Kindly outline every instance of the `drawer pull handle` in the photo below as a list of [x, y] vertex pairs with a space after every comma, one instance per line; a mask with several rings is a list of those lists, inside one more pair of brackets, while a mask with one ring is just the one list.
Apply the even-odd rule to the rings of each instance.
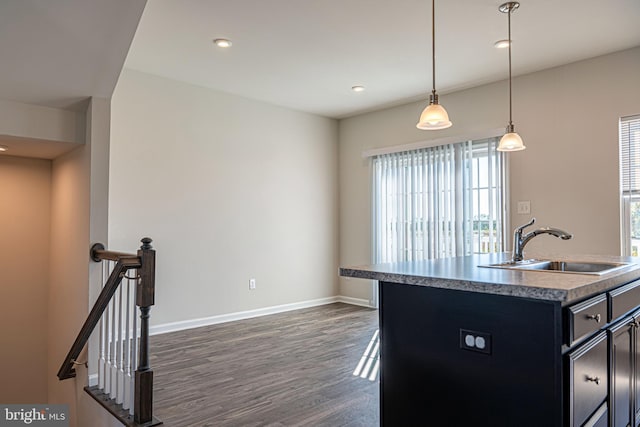
[[595, 320], [597, 322], [595, 323], [600, 323], [601, 319], [601, 315], [598, 313], [599, 314], [591, 315], [586, 315], [586, 318], [591, 320]]
[[589, 382], [595, 382], [597, 386], [598, 385], [600, 384], [600, 378], [598, 377], [594, 377], [586, 376], [586, 381]]

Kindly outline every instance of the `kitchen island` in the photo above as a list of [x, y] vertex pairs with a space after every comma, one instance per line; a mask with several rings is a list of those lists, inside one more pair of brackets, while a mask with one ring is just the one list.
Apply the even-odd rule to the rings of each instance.
[[640, 318], [640, 265], [635, 258], [592, 256], [569, 257], [573, 260], [596, 262], [629, 262], [627, 266], [600, 275], [478, 267], [507, 261], [509, 254], [489, 254], [418, 262], [341, 268], [341, 276], [379, 280], [381, 356], [381, 424], [387, 426], [600, 426], [637, 425], [640, 421], [640, 369], [640, 335], [637, 331]]

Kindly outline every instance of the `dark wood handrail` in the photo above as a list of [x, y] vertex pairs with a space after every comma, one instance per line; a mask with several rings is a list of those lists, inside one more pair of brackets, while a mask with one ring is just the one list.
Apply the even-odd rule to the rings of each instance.
[[106, 250], [103, 244], [97, 243], [92, 246], [90, 252], [91, 259], [96, 262], [107, 260], [116, 262], [110, 275], [64, 361], [57, 375], [60, 380], [76, 377], [74, 364], [111, 301], [118, 287], [129, 269], [136, 269], [138, 279], [136, 287], [135, 305], [140, 309], [140, 316], [139, 359], [135, 373], [134, 396], [134, 412], [132, 420], [114, 409], [114, 399], [106, 401], [100, 397], [103, 390], [92, 387], [84, 387], [88, 393], [122, 422], [126, 425], [144, 426], [148, 427], [163, 424], [152, 414], [153, 400], [153, 371], [150, 366], [149, 359], [149, 321], [150, 307], [154, 305], [155, 281], [155, 251], [152, 246], [150, 238], [142, 238], [142, 245], [136, 254], [132, 254]]
[[114, 251], [105, 250], [104, 245], [100, 243], [95, 243], [90, 250], [90, 256], [93, 261], [98, 262], [105, 260], [116, 261], [126, 258], [134, 258], [139, 259], [138, 255], [134, 254], [127, 253]]
[[108, 305], [123, 277], [127, 270], [133, 268], [138, 268], [141, 261], [137, 258], [124, 258], [117, 262], [109, 278], [76, 338], [73, 344], [60, 368], [57, 375], [60, 380], [68, 379], [75, 377], [75, 372], [74, 363], [77, 359], [102, 315]]
[[91, 259], [97, 262], [104, 260], [118, 261], [117, 262], [112, 272], [75, 340], [59, 370], [57, 375], [60, 380], [68, 379], [75, 377], [75, 373], [74, 362], [76, 361], [94, 329], [122, 280], [127, 270], [132, 269], [140, 268], [142, 264], [140, 255], [111, 251], [107, 251], [101, 243], [97, 243], [91, 246], [90, 255]]

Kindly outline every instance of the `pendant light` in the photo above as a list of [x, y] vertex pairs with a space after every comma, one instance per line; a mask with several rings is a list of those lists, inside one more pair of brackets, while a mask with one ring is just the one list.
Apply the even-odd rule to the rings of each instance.
[[443, 129], [453, 126], [444, 107], [438, 104], [438, 95], [436, 94], [435, 83], [435, 0], [432, 0], [432, 92], [429, 98], [429, 105], [424, 109], [416, 126], [418, 129], [427, 130], [436, 130]]
[[508, 15], [508, 39], [509, 67], [509, 122], [505, 134], [501, 139], [497, 151], [520, 151], [526, 148], [521, 138], [517, 132], [515, 132], [512, 120], [512, 87], [511, 54], [512, 39], [511, 38], [511, 13], [521, 5], [517, 2], [507, 2], [499, 6], [499, 11]]

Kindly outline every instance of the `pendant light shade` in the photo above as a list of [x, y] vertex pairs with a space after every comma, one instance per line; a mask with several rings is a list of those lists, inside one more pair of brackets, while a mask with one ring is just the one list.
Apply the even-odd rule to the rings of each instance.
[[423, 111], [420, 117], [419, 123], [415, 126], [419, 129], [426, 130], [433, 130], [444, 129], [453, 126], [444, 107], [437, 103], [437, 95], [432, 94], [430, 97], [430, 103]]
[[432, 92], [429, 99], [429, 105], [424, 109], [416, 126], [418, 129], [425, 130], [435, 130], [444, 129], [452, 126], [452, 122], [450, 121], [447, 113], [443, 106], [438, 103], [438, 96], [435, 87], [435, 0], [432, 0]]
[[526, 148], [520, 135], [514, 130], [514, 126], [512, 120], [512, 83], [511, 50], [512, 43], [511, 34], [511, 13], [521, 5], [517, 2], [508, 2], [503, 4], [499, 7], [499, 11], [508, 15], [508, 39], [509, 65], [509, 122], [507, 126], [505, 135], [501, 139], [497, 148], [498, 151], [520, 151]]
[[525, 149], [523, 141], [519, 134], [515, 132], [508, 132], [502, 137], [497, 148], [498, 151], [520, 151]]

